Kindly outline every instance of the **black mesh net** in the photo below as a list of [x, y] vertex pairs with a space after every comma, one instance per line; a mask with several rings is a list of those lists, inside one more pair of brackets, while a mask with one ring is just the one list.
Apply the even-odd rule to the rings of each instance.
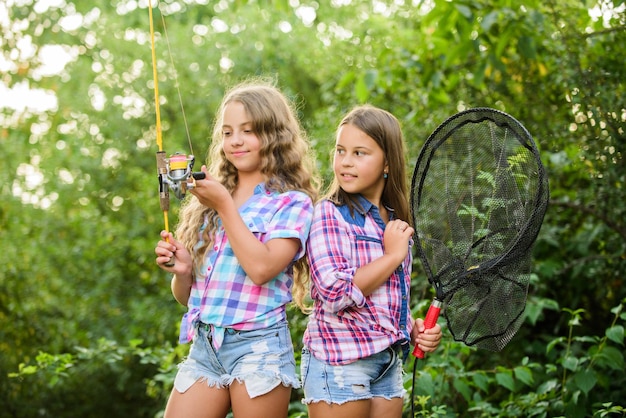
[[423, 146], [413, 174], [411, 203], [414, 217], [418, 253], [430, 282], [435, 288], [437, 298], [443, 302], [443, 312], [454, 340], [498, 352], [508, 343], [520, 327], [523, 318], [531, 271], [531, 250], [542, 224], [549, 197], [548, 179], [533, 139], [523, 126], [508, 114], [489, 108], [475, 108], [456, 114], [440, 125], [431, 135]]

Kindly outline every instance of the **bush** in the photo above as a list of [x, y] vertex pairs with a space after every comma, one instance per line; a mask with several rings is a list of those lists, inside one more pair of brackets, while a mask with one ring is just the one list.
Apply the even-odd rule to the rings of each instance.
[[[595, 417], [626, 416], [626, 376], [624, 372], [624, 347], [626, 314], [623, 302], [611, 310], [614, 320], [607, 325], [602, 336], [577, 336], [575, 332], [581, 325], [583, 310], [562, 309], [563, 314], [569, 317], [569, 335], [554, 337], [539, 350], [504, 365], [498, 353], [486, 353], [449, 339], [444, 330], [444, 340], [439, 349], [422, 360], [411, 358], [406, 364], [405, 387], [412, 395], [414, 415], [420, 417]], [[13, 398], [7, 416], [32, 417], [108, 417], [113, 416], [160, 417], [172, 386], [177, 364], [187, 351], [187, 345], [141, 348], [142, 341], [136, 340], [123, 345], [102, 338], [93, 348], [77, 347], [74, 353], [54, 354], [41, 352], [31, 364], [22, 363], [17, 372], [10, 374]], [[307, 318], [294, 310], [291, 314], [292, 331], [298, 364], [301, 337]], [[301, 404], [302, 390], [294, 390], [290, 407], [289, 418], [306, 417], [306, 408]], [[407, 401], [404, 416], [411, 417], [411, 403]]]

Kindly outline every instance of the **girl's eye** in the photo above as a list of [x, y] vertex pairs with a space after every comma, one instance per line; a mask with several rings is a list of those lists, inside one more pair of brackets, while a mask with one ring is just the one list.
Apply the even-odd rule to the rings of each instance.
[[223, 137], [224, 136], [226, 137], [230, 135], [232, 133], [229, 131], [223, 131], [222, 135], [223, 133]]
[[340, 149], [336, 149], [336, 154], [344, 154], [345, 152], [344, 150]]

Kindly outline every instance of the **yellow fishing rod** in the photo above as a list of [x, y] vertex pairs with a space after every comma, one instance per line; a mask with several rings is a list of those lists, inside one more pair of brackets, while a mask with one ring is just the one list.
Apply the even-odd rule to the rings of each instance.
[[[152, 0], [148, 0], [152, 63], [154, 88], [156, 123], [156, 140], [158, 148], [156, 155], [157, 169], [159, 184], [159, 194], [160, 206], [164, 216], [164, 225], [165, 231], [169, 233], [169, 215], [170, 201], [169, 192], [171, 188], [175, 195], [179, 199], [184, 198], [187, 190], [195, 187], [195, 180], [204, 178], [204, 173], [193, 173], [192, 171], [195, 160], [193, 153], [189, 155], [178, 153], [172, 155], [168, 158], [163, 148], [162, 129], [161, 123], [157, 65], [155, 36], [153, 14]], [[187, 133], [190, 148], [192, 151], [192, 146], [180, 94], [180, 90], [178, 90], [179, 99]], [[164, 265], [170, 266], [174, 265], [174, 258]], [[162, 16], [163, 26], [165, 29], [165, 23]], [[178, 82], [176, 85], [178, 89]]]

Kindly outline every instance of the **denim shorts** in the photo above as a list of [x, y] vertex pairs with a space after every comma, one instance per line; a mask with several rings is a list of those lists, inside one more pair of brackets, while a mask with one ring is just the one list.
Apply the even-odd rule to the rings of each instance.
[[270, 327], [258, 330], [242, 331], [227, 329], [221, 347], [216, 352], [212, 343], [210, 325], [198, 323], [188, 356], [180, 365], [173, 385], [179, 393], [183, 393], [199, 380], [203, 380], [211, 387], [223, 388], [231, 385], [234, 380], [245, 383], [248, 394], [252, 398], [266, 394], [281, 384], [285, 386], [297, 388], [301, 386], [297, 377], [293, 347], [287, 322], [283, 321]]
[[307, 348], [303, 348], [301, 362], [301, 374], [304, 393], [303, 403], [307, 404], [322, 401], [332, 404], [341, 404], [351, 401], [370, 399], [374, 397], [380, 397], [388, 399], [404, 397], [406, 391], [403, 385], [403, 367], [401, 349], [390, 347], [381, 352], [345, 365], [330, 365], [314, 357]]

